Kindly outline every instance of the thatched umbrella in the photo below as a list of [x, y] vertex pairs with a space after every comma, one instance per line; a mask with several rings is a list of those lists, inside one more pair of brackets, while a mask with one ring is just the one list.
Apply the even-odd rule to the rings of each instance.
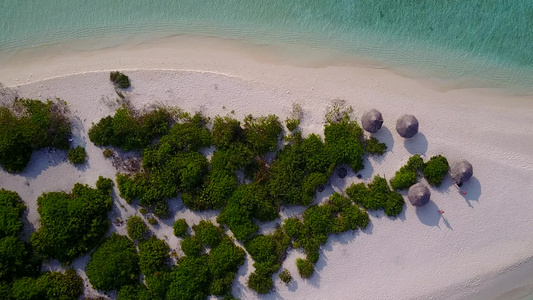
[[361, 120], [363, 129], [367, 131], [367, 132], [374, 133], [378, 131], [382, 126], [383, 122], [383, 118], [381, 114], [378, 110], [374, 109], [373, 109], [369, 111], [366, 111], [363, 115]]
[[417, 119], [412, 115], [404, 114], [406, 115], [403, 115], [397, 120], [396, 129], [400, 136], [401, 136], [405, 138], [411, 138], [417, 134], [419, 126], [419, 123]]
[[428, 203], [430, 199], [430, 195], [431, 195], [429, 188], [425, 185], [421, 183], [416, 183], [416, 184], [410, 187], [408, 191], [408, 198], [410, 202], [413, 206], [420, 207]]
[[473, 174], [473, 168], [471, 164], [467, 161], [465, 160], [459, 160], [461, 161], [454, 162], [451, 166], [450, 170], [450, 174], [455, 183], [461, 186], [463, 183], [471, 178]]

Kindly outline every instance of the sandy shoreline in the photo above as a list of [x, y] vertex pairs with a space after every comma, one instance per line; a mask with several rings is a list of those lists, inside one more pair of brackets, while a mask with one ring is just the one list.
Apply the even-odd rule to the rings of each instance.
[[[466, 197], [459, 195], [448, 180], [440, 189], [432, 189], [432, 203], [418, 211], [409, 205], [398, 220], [391, 220], [381, 214], [372, 213], [372, 226], [363, 232], [332, 236], [322, 251], [315, 275], [309, 281], [297, 277], [294, 285], [285, 286], [276, 280], [276, 292], [263, 298], [317, 299], [322, 298], [393, 299], [436, 299], [493, 298], [525, 284], [523, 278], [533, 278], [533, 272], [526, 271], [533, 256], [533, 237], [529, 234], [533, 221], [530, 217], [533, 174], [531, 159], [533, 144], [533, 96], [513, 96], [495, 89], [474, 89], [458, 88], [429, 79], [411, 79], [377, 67], [312, 64], [304, 60], [291, 64], [264, 49], [250, 48], [238, 50], [238, 43], [185, 38], [148, 45], [139, 45], [133, 48], [122, 47], [54, 56], [20, 59], [0, 68], [0, 82], [18, 89], [20, 96], [43, 99], [59, 97], [67, 101], [74, 116], [75, 145], [85, 146], [89, 157], [87, 168], [78, 169], [64, 161], [64, 154], [43, 152], [33, 156], [29, 169], [20, 175], [10, 175], [0, 170], [0, 185], [18, 192], [30, 208], [28, 219], [38, 227], [35, 199], [44, 191], [70, 190], [75, 182], [94, 184], [99, 175], [113, 178], [116, 171], [88, 139], [87, 131], [91, 124], [114, 111], [113, 101], [116, 95], [108, 79], [108, 70], [127, 70], [134, 88], [127, 94], [139, 109], [154, 102], [180, 107], [187, 111], [201, 111], [210, 116], [230, 114], [241, 120], [247, 114], [260, 115], [274, 113], [283, 119], [289, 115], [292, 103], [299, 102], [304, 110], [303, 133], [322, 133], [324, 112], [334, 99], [342, 99], [353, 108], [358, 119], [365, 110], [376, 107], [385, 117], [385, 127], [375, 136], [386, 143], [391, 151], [382, 159], [369, 158], [362, 173], [366, 183], [375, 173], [391, 178], [413, 152], [428, 156], [443, 154], [451, 161], [466, 158], [474, 164], [475, 178], [465, 185]], [[213, 212], [197, 213], [174, 206], [175, 217], [153, 229], [160, 238], [166, 238], [172, 248], [177, 248], [179, 240], [172, 235], [171, 225], [174, 219], [185, 217], [195, 223], [204, 218], [215, 218]], [[410, 141], [402, 140], [394, 130], [395, 120], [403, 113], [415, 114], [420, 122], [420, 133]], [[241, 269], [234, 295], [249, 300], [257, 297], [245, 284], [247, 276], [253, 270], [249, 260]], [[360, 181], [351, 173], [346, 181], [333, 180], [333, 187], [319, 194], [317, 201], [325, 198], [334, 190], [341, 191], [352, 182]], [[126, 218], [136, 211], [116, 196], [113, 217]], [[283, 266], [297, 275], [294, 260], [303, 254], [292, 250]], [[116, 232], [125, 233], [125, 227], [115, 227]], [[444, 209], [445, 220], [438, 213], [438, 209]], [[290, 215], [292, 210], [285, 210], [284, 216]]]

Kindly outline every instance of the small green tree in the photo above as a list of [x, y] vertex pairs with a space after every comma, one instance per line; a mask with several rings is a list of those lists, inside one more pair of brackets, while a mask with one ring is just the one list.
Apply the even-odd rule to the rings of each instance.
[[148, 227], [147, 226], [141, 217], [137, 216], [131, 216], [126, 222], [127, 233], [130, 238], [135, 241], [138, 241], [143, 240], [148, 231]]
[[189, 227], [185, 219], [179, 219], [175, 221], [173, 225], [173, 231], [175, 235], [175, 236], [183, 238], [187, 236], [188, 234], [188, 229]]
[[124, 236], [114, 233], [109, 237], [93, 252], [89, 261], [86, 267], [86, 272], [90, 282], [97, 289], [106, 291], [119, 290], [122, 286], [135, 284], [138, 280], [139, 274], [139, 257], [136, 250], [135, 245], [131, 240]]
[[165, 270], [169, 262], [170, 256], [169, 257], [170, 248], [163, 240], [157, 239], [154, 235], [147, 240], [140, 243], [139, 246], [140, 268], [142, 273], [146, 275], [153, 274]]
[[0, 192], [0, 238], [8, 236], [17, 236], [22, 229], [22, 225], [21, 218], [23, 213], [26, 209], [26, 207], [22, 201], [17, 193], [9, 190], [1, 189]]
[[292, 276], [288, 270], [284, 268], [282, 272], [280, 272], [279, 276], [282, 281], [287, 284], [291, 282], [289, 281], [292, 281]]
[[113, 82], [114, 85], [122, 89], [130, 87], [131, 85], [130, 81], [128, 76], [118, 71], [113, 71], [111, 72], [110, 73], [110, 81]]
[[75, 147], [77, 148], [73, 148], [69, 150], [67, 157], [69, 161], [73, 164], [84, 164], [86, 159], [86, 153], [85, 148], [84, 148], [80, 146]]
[[310, 278], [314, 272], [314, 265], [310, 261], [302, 259], [303, 258], [298, 258], [296, 262], [296, 263], [298, 270], [299, 273], [302, 278]]
[[437, 187], [441, 185], [449, 169], [449, 165], [447, 160], [444, 156], [438, 155], [430, 158], [430, 159], [425, 165], [423, 170], [424, 176], [428, 182], [430, 184]]

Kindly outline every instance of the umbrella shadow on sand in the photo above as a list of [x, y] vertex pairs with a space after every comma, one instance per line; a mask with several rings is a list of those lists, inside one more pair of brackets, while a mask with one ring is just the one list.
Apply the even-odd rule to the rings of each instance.
[[420, 221], [424, 224], [428, 226], [435, 226], [440, 228], [439, 223], [441, 219], [443, 219], [445, 226], [450, 229], [453, 230], [447, 219], [440, 213], [439, 214], [439, 209], [437, 205], [431, 199], [427, 204], [421, 207], [416, 208], [416, 214]]
[[404, 145], [408, 152], [412, 154], [417, 154], [424, 155], [426, 152], [428, 148], [428, 141], [426, 137], [422, 132], [418, 132], [415, 136], [409, 139], [405, 139], [404, 141]]
[[461, 190], [465, 191], [466, 193], [467, 194], [462, 195], [465, 200], [470, 207], [473, 207], [470, 201], [474, 201], [479, 202], [479, 200], [481, 193], [481, 186], [480, 182], [476, 177], [472, 177], [461, 186]]

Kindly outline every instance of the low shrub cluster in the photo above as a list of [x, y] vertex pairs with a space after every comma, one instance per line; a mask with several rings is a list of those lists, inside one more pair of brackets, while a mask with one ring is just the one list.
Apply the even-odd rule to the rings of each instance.
[[285, 124], [287, 128], [290, 132], [294, 131], [300, 124], [300, 119], [296, 118], [288, 118], [287, 120], [286, 118]]
[[424, 176], [428, 182], [430, 184], [437, 187], [441, 185], [449, 169], [449, 165], [447, 160], [444, 156], [440, 155], [432, 156], [429, 161], [425, 164], [423, 170]]
[[137, 216], [132, 216], [127, 219], [126, 224], [127, 233], [130, 238], [135, 241], [139, 241], [143, 240], [148, 231], [148, 227], [147, 226], [141, 217]]
[[84, 164], [86, 159], [86, 153], [85, 148], [84, 148], [80, 146], [75, 147], [77, 148], [73, 148], [69, 150], [67, 157], [69, 161], [73, 164]]
[[388, 146], [384, 143], [380, 143], [375, 137], [369, 137], [371, 138], [365, 140], [365, 149], [367, 153], [374, 155], [383, 155], [386, 151]]
[[[209, 221], [202, 221], [198, 224], [193, 226], [194, 235], [185, 237], [181, 243], [182, 251], [187, 255], [178, 261], [178, 266], [173, 269], [170, 275], [171, 279], [167, 294], [167, 299], [204, 299], [209, 295], [222, 296], [231, 297], [231, 288], [238, 269], [244, 262], [245, 256], [244, 250], [234, 244], [230, 237], [224, 234], [223, 230]], [[204, 248], [210, 249], [208, 254], [204, 253]]]
[[283, 271], [279, 273], [279, 276], [282, 281], [287, 284], [291, 282], [292, 280], [292, 276], [288, 270], [287, 269], [283, 269]]
[[0, 164], [4, 170], [13, 173], [23, 171], [29, 162], [33, 151], [48, 147], [65, 150], [69, 148], [69, 139], [71, 135], [71, 125], [66, 113], [65, 103], [58, 101], [55, 102], [49, 101], [45, 103], [38, 100], [24, 99], [17, 99], [11, 107], [0, 106]]
[[271, 115], [264, 117], [255, 118], [249, 115], [244, 120], [244, 130], [247, 142], [252, 150], [259, 155], [263, 155], [270, 151], [277, 151], [279, 139], [283, 129], [278, 117], [274, 115]]
[[173, 231], [175, 235], [175, 236], [179, 237], [184, 238], [188, 235], [188, 229], [189, 227], [185, 219], [179, 219], [175, 221], [173, 225]]
[[124, 236], [112, 233], [92, 254], [90, 259], [86, 267], [86, 271], [89, 281], [95, 289], [106, 291], [119, 290], [122, 286], [135, 284], [138, 280], [140, 271], [139, 266], [139, 256], [137, 253], [135, 245], [131, 240]]
[[406, 189], [418, 182], [418, 173], [423, 171], [424, 164], [423, 159], [417, 154], [410, 157], [406, 165], [402, 166], [399, 171], [396, 172], [394, 176], [390, 181], [391, 187], [396, 190], [401, 190]]
[[306, 259], [298, 258], [296, 261], [297, 268], [299, 273], [302, 278], [310, 278], [314, 272], [314, 264], [308, 260]]
[[383, 209], [387, 215], [392, 217], [396, 216], [402, 212], [404, 204], [405, 203], [402, 195], [390, 189], [385, 178], [376, 175], [371, 183], [367, 186], [363, 183], [353, 184], [346, 189], [346, 193], [353, 202], [369, 210], [378, 210]]
[[98, 189], [77, 183], [70, 193], [62, 192], [52, 192], [41, 195], [37, 200], [41, 226], [37, 231], [33, 233], [30, 240], [37, 253], [45, 258], [54, 258], [67, 264], [77, 257], [86, 253], [98, 244], [107, 232], [110, 226], [110, 222], [107, 216], [112, 206], [111, 190], [112, 182], [108, 179], [100, 177], [97, 182]]
[[157, 273], [167, 270], [169, 266], [170, 258], [169, 251], [170, 253], [170, 248], [163, 240], [157, 239], [154, 235], [148, 239], [139, 243], [139, 266], [141, 271], [145, 276], [152, 275], [157, 275]]
[[[43, 273], [39, 278], [24, 277], [14, 281], [11, 291], [11, 295], [12, 299], [27, 299], [31, 300], [35, 299], [52, 300], [58, 299], [62, 300], [73, 299], [77, 299], [83, 294], [83, 282], [73, 269], [67, 269], [65, 273], [57, 272], [49, 272]], [[10, 299], [9, 295], [3, 294], [4, 299]]]
[[167, 133], [170, 127], [172, 116], [170, 112], [164, 108], [160, 108], [144, 114], [140, 114], [128, 106], [124, 106], [116, 111], [114, 116], [109, 116], [102, 119], [97, 123], [92, 125], [88, 132], [89, 138], [96, 146], [112, 146], [117, 147], [125, 151], [139, 150], [151, 144], [154, 139]]
[[327, 118], [327, 122], [324, 129], [325, 143], [328, 156], [331, 160], [334, 166], [342, 164], [347, 164], [356, 172], [363, 169], [363, 156], [365, 153], [365, 144], [363, 130], [356, 121], [351, 120], [348, 111], [340, 111], [340, 116], [335, 118]]
[[211, 145], [211, 135], [209, 130], [205, 127], [207, 119], [198, 114], [180, 123], [176, 124], [170, 129], [169, 133], [161, 138], [155, 145], [143, 149], [143, 165], [144, 171], [133, 175], [117, 174], [117, 182], [121, 197], [125, 198], [129, 202], [138, 198], [141, 206], [153, 208], [155, 214], [161, 217], [166, 217], [168, 210], [166, 200], [177, 196], [179, 192], [198, 190], [202, 186], [208, 171], [208, 161], [198, 150]]
[[17, 193], [12, 191], [6, 190], [2, 188], [0, 191], [0, 238], [3, 238], [7, 236], [11, 236], [16, 237], [21, 232], [23, 225], [21, 221], [22, 214], [26, 209], [26, 207], [22, 201]]
[[281, 227], [278, 227], [272, 234], [266, 235], [257, 235], [245, 243], [245, 247], [247, 251], [254, 260], [254, 265], [255, 271], [248, 277], [247, 286], [252, 289], [261, 294], [265, 294], [271, 291], [273, 287], [273, 283], [272, 276], [280, 267], [290, 243], [290, 238], [286, 235]]
[[113, 71], [111, 72], [110, 73], [110, 81], [117, 87], [123, 89], [130, 87], [131, 85], [129, 78], [129, 77], [121, 72], [117, 71]]

